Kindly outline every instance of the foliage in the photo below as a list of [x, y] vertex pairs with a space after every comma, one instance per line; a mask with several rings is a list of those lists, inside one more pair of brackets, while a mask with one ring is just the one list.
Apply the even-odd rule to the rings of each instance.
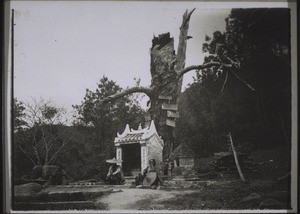
[[13, 106], [14, 124], [14, 132], [20, 131], [23, 127], [27, 125], [26, 121], [24, 120], [25, 112], [25, 108], [23, 103], [15, 98], [14, 99], [14, 104], [13, 102], [14, 108]]
[[132, 97], [127, 96], [119, 99], [108, 104], [104, 104], [99, 102], [104, 98], [121, 91], [121, 87], [117, 85], [114, 81], [109, 80], [108, 78], [104, 76], [100, 80], [95, 91], [92, 91], [86, 88], [86, 94], [81, 104], [73, 106], [77, 113], [77, 119], [74, 125], [80, 126], [91, 127], [91, 130], [94, 130], [95, 134], [95, 141], [100, 143], [99, 144], [102, 148], [102, 152], [111, 157], [111, 152], [114, 152], [114, 148], [113, 141], [115, 137], [117, 132], [123, 132], [124, 128], [127, 123], [131, 125], [131, 127], [138, 128], [139, 123], [143, 122], [143, 111], [138, 104], [138, 102]]
[[[233, 137], [239, 142], [252, 142], [254, 147], [273, 147], [277, 145], [290, 145], [290, 102], [291, 84], [290, 61], [290, 48], [289, 27], [289, 11], [285, 9], [234, 9], [226, 20], [226, 29], [224, 33], [217, 31], [210, 37], [206, 35], [206, 41], [203, 45], [203, 51], [208, 54], [205, 58], [205, 62], [215, 61], [224, 62], [233, 61], [240, 64], [240, 68], [211, 67], [198, 72], [194, 82], [186, 91], [181, 98], [181, 107], [180, 113], [182, 117], [177, 120], [178, 126], [176, 130], [177, 140], [189, 142], [203, 155], [224, 149], [223, 145], [226, 141], [224, 135], [229, 131], [233, 131]], [[248, 90], [247, 83], [254, 87], [255, 91]]]

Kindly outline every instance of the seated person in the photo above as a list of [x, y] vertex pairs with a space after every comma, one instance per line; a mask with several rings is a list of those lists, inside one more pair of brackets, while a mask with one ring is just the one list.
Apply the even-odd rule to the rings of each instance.
[[123, 184], [125, 181], [122, 168], [121, 166], [117, 165], [117, 163], [121, 163], [122, 161], [123, 160], [118, 160], [114, 158], [106, 161], [106, 162], [112, 164], [109, 168], [105, 183], [108, 184], [116, 185]]
[[[150, 159], [149, 161], [149, 165], [143, 170], [143, 174], [140, 173], [136, 178], [135, 181], [136, 181], [136, 185], [140, 187], [142, 185], [148, 184], [151, 186], [149, 187], [158, 186], [162, 185], [162, 182], [156, 170], [156, 163], [155, 159]], [[150, 178], [149, 182], [145, 182], [144, 180], [147, 176], [148, 174], [149, 176], [151, 172], [152, 176], [155, 172], [155, 180], [151, 180]]]

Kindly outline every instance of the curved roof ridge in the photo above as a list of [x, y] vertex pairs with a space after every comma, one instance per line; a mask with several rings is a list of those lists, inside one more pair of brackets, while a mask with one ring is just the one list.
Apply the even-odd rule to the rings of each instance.
[[142, 128], [141, 124], [140, 124], [138, 129], [136, 130], [130, 128], [129, 125], [130, 124], [127, 124], [123, 133], [121, 134], [117, 133], [117, 137], [115, 138], [115, 142], [122, 142], [134, 140], [142, 140], [146, 139], [150, 137], [154, 134], [156, 134], [159, 136], [158, 134], [153, 120], [152, 120], [150, 124], [150, 126], [145, 126], [147, 127]]

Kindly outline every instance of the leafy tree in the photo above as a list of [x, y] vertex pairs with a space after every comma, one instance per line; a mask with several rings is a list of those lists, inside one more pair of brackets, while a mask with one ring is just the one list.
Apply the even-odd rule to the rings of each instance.
[[289, 32], [289, 11], [285, 9], [234, 9], [226, 20], [226, 29], [224, 33], [217, 31], [210, 37], [206, 35], [206, 41], [203, 45], [203, 51], [208, 54], [205, 58], [205, 63], [216, 62], [231, 62], [241, 65], [233, 68], [222, 66], [215, 66], [203, 69], [199, 72], [194, 82], [182, 97], [182, 106], [180, 114], [182, 117], [177, 120], [178, 126], [176, 132], [178, 141], [184, 140], [192, 143], [199, 153], [210, 153], [224, 148], [221, 142], [225, 142], [224, 134], [232, 131], [239, 142], [251, 142], [252, 146], [263, 148], [290, 144], [290, 80], [289, 34], [284, 32]]
[[16, 99], [18, 98], [14, 98], [13, 117], [14, 115], [14, 132], [20, 131], [23, 127], [27, 125], [26, 121], [24, 120], [25, 112], [24, 114], [25, 109], [24, 104], [20, 101]]
[[290, 48], [290, 23], [289, 25], [290, 15], [288, 9], [245, 9], [243, 10], [233, 10], [226, 21], [227, 24], [225, 33], [226, 41], [225, 45], [228, 51], [228, 55], [235, 56], [241, 64], [239, 72], [246, 79], [250, 81], [256, 90], [247, 103], [251, 102], [249, 112], [257, 112], [257, 123], [261, 123], [262, 130], [266, 133], [264, 141], [280, 144], [290, 145], [290, 129], [291, 87]]
[[114, 81], [109, 80], [108, 78], [104, 76], [100, 80], [95, 91], [94, 92], [86, 88], [86, 94], [81, 104], [73, 106], [77, 113], [77, 119], [75, 123], [78, 126], [82, 126], [91, 127], [96, 134], [96, 139], [102, 147], [102, 153], [106, 153], [110, 156], [110, 152], [114, 151], [113, 141], [117, 132], [123, 132], [124, 128], [127, 123], [132, 125], [132, 127], [138, 127], [139, 123], [143, 122], [143, 111], [138, 104], [134, 98], [127, 96], [113, 102], [108, 105], [105, 105], [100, 101], [104, 98], [121, 91], [121, 87], [117, 85]]

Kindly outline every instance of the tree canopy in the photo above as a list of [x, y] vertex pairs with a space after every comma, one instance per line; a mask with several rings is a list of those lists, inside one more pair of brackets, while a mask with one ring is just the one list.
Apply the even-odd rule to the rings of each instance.
[[226, 21], [226, 27], [225, 32], [215, 31], [212, 36], [206, 36], [206, 41], [203, 45], [202, 51], [208, 55], [204, 58], [206, 63], [213, 61], [228, 61], [232, 60], [240, 65], [239, 67], [231, 68], [213, 66], [199, 71], [195, 80], [181, 97], [181, 112], [182, 117], [177, 120], [178, 125], [176, 133], [178, 141], [189, 141], [201, 153], [207, 154], [224, 149], [224, 134], [231, 130], [240, 142], [249, 143], [253, 146], [261, 148], [266, 147], [273, 147], [279, 145], [289, 145], [290, 141], [291, 97], [290, 99], [291, 87], [290, 49], [289, 24], [289, 11], [285, 9], [233, 9]]
[[77, 113], [77, 116], [75, 124], [83, 126], [92, 127], [97, 134], [97, 141], [101, 144], [102, 148], [102, 152], [109, 150], [113, 151], [114, 147], [112, 144], [117, 132], [121, 132], [124, 130], [126, 123], [131, 124], [132, 127], [137, 128], [140, 123], [143, 123], [143, 111], [139, 105], [132, 96], [126, 96], [112, 102], [109, 104], [105, 105], [100, 101], [104, 98], [121, 91], [123, 89], [113, 81], [109, 80], [107, 77], [103, 76], [100, 80], [95, 91], [91, 91], [90, 89], [86, 89], [86, 93], [84, 99], [80, 105], [75, 105], [73, 106]]

